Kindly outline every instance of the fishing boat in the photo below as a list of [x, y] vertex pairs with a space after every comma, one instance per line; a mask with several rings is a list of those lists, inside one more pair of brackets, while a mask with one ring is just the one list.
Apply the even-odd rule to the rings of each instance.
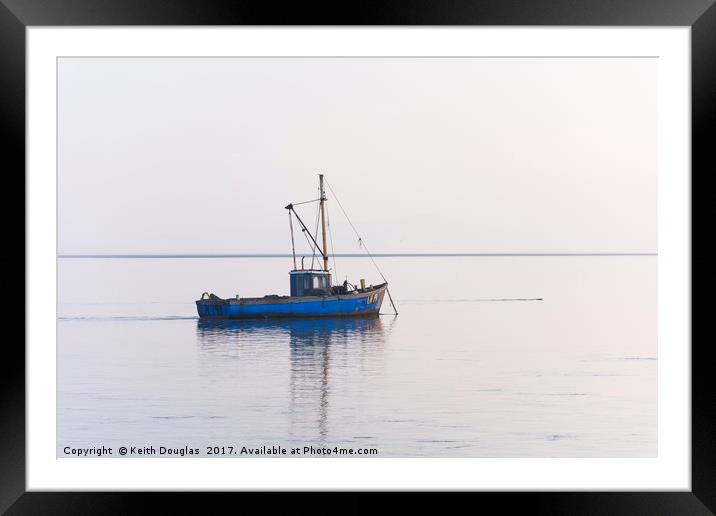
[[[386, 292], [396, 313], [395, 306], [388, 290], [388, 282], [379, 270], [383, 283], [368, 286], [363, 278], [358, 284], [351, 284], [346, 280], [340, 285], [333, 284], [329, 261], [326, 226], [327, 213], [323, 174], [319, 174], [319, 199], [287, 205], [291, 235], [293, 262], [294, 269], [289, 272], [290, 295], [266, 295], [262, 297], [248, 297], [222, 298], [212, 293], [204, 292], [196, 303], [198, 314], [201, 318], [230, 319], [307, 317], [365, 317], [378, 316]], [[313, 260], [310, 268], [304, 268], [304, 259], [301, 260], [301, 269], [297, 267], [293, 226], [294, 216], [306, 235], [314, 257], [321, 255], [323, 268], [313, 268]], [[296, 205], [318, 201], [319, 205], [322, 239], [322, 245], [318, 244], [317, 240], [295, 210]], [[360, 237], [356, 232], [360, 244], [370, 256]]]

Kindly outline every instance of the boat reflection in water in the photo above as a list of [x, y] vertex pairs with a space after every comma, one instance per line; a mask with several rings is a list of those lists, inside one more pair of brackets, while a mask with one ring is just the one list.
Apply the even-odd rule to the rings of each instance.
[[[201, 365], [203, 374], [210, 375], [218, 382], [230, 381], [243, 417], [250, 417], [251, 410], [260, 411], [264, 415], [273, 413], [277, 426], [276, 437], [287, 434], [298, 443], [310, 441], [325, 442], [329, 435], [329, 403], [340, 404], [342, 413], [355, 402], [356, 389], [382, 374], [384, 344], [394, 318], [384, 321], [378, 317], [358, 318], [277, 319], [261, 320], [199, 319], [197, 323], [197, 335], [202, 355]], [[266, 419], [254, 422], [260, 427], [268, 424]]]

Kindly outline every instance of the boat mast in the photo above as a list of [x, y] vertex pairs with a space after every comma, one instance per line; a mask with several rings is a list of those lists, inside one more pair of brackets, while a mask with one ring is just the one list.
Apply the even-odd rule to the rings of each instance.
[[324, 271], [329, 271], [329, 262], [327, 244], [326, 224], [325, 207], [325, 203], [326, 199], [324, 189], [324, 178], [323, 174], [319, 174], [320, 196], [320, 208], [322, 228], [322, 237], [323, 249], [322, 251], [324, 267]]

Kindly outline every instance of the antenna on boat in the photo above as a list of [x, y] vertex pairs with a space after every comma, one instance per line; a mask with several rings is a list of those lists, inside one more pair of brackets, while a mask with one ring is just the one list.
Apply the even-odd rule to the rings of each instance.
[[328, 255], [326, 227], [325, 204], [326, 198], [324, 188], [324, 178], [323, 174], [319, 174], [320, 200], [320, 210], [322, 229], [322, 241], [323, 245], [322, 254], [324, 267], [323, 267], [326, 272], [329, 270], [329, 260]]

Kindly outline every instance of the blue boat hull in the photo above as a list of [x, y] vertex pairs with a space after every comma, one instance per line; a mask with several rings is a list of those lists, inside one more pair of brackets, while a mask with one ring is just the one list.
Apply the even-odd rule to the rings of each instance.
[[383, 284], [361, 292], [334, 296], [306, 296], [298, 297], [294, 296], [232, 299], [202, 299], [196, 301], [198, 315], [203, 318], [220, 318], [235, 319], [313, 317], [344, 317], [377, 316], [379, 312], [387, 286]]

